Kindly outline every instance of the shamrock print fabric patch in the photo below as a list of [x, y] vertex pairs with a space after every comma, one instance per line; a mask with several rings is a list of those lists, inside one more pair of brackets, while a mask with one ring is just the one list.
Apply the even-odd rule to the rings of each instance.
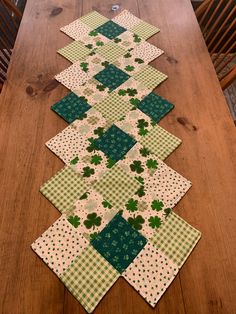
[[88, 313], [92, 312], [104, 296], [120, 276], [119, 272], [108, 262], [89, 244], [77, 257], [64, 272], [60, 277], [61, 280], [72, 294], [82, 305]]
[[57, 173], [45, 183], [40, 187], [40, 191], [58, 210], [62, 213], [67, 212], [79, 197], [87, 191], [87, 187], [82, 177], [75, 172], [69, 167], [65, 166], [64, 168]]
[[125, 271], [122, 275], [127, 281], [153, 308], [174, 279], [178, 272], [178, 267], [175, 263], [159, 250], [157, 250], [149, 241], [143, 249]]
[[87, 111], [92, 107], [82, 98], [73, 93], [70, 93], [58, 102], [54, 104], [54, 105], [50, 108], [63, 118], [66, 122], [71, 123], [78, 118], [80, 118]]
[[95, 75], [95, 79], [96, 79], [111, 90], [111, 91], [115, 89], [127, 80], [128, 80], [130, 76], [124, 72], [119, 69], [115, 66], [111, 64], [110, 64], [102, 71]]
[[118, 213], [95, 238], [91, 241], [91, 245], [121, 274], [130, 264], [133, 260], [144, 247], [147, 242], [146, 238], [142, 236], [139, 232], [132, 228], [123, 217]]
[[100, 34], [95, 30], [93, 30], [88, 33], [88, 34], [81, 38], [81, 40], [84, 44], [84, 46], [90, 50], [96, 49], [102, 46], [103, 46], [110, 41], [109, 39], [101, 34]]
[[93, 187], [96, 191], [102, 195], [104, 199], [108, 201], [114, 208], [119, 210], [123, 210], [124, 206], [128, 199], [134, 195], [141, 186], [140, 182], [134, 178], [127, 172], [120, 167], [115, 165], [104, 174], [100, 180], [93, 185]]
[[118, 36], [125, 31], [127, 30], [123, 27], [110, 20], [96, 29], [96, 31], [108, 38], [111, 39], [113, 39]]
[[120, 159], [122, 159], [125, 155], [132, 147], [136, 142], [134, 139], [114, 125], [113, 124], [110, 128], [97, 139], [94, 142], [95, 146], [106, 154], [106, 156], [112, 160], [117, 161]]
[[174, 108], [174, 105], [169, 102], [160, 96], [152, 92], [146, 96], [140, 103], [137, 107], [139, 109], [149, 116], [153, 121], [158, 122], [169, 112]]
[[79, 255], [88, 244], [86, 240], [82, 235], [77, 232], [64, 216], [61, 216], [58, 220], [35, 241], [31, 246], [32, 248], [39, 256], [56, 274], [60, 276], [77, 256]]
[[90, 53], [90, 51], [89, 49], [85, 47], [83, 43], [79, 41], [75, 41], [65, 47], [58, 50], [57, 52], [73, 63], [84, 58], [85, 57]]
[[134, 48], [139, 44], [143, 42], [144, 42], [142, 38], [135, 34], [129, 31], [125, 31], [120, 35], [113, 39], [113, 42], [129, 51], [130, 51]]
[[151, 240], [154, 245], [159, 249], [175, 263], [176, 263], [180, 269], [200, 239], [201, 233], [190, 225], [184, 220], [174, 213], [171, 213], [164, 224], [158, 229], [156, 233]]

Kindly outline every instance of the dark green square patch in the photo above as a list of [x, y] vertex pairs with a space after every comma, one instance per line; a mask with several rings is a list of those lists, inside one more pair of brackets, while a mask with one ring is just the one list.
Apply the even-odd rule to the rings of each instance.
[[94, 78], [101, 82], [101, 83], [110, 89], [110, 91], [112, 91], [122, 84], [127, 80], [128, 80], [130, 76], [126, 73], [121, 70], [115, 66], [111, 64], [94, 76]]
[[150, 118], [156, 122], [158, 122], [170, 111], [174, 108], [174, 105], [165, 99], [158, 95], [153, 92], [152, 92], [146, 96], [140, 103], [137, 107], [138, 108], [143, 112], [149, 116]]
[[112, 21], [109, 21], [107, 22], [96, 29], [96, 31], [100, 33], [106, 37], [110, 39], [113, 39], [118, 36], [122, 33], [126, 31], [126, 29]]
[[75, 120], [81, 117], [87, 111], [92, 107], [81, 97], [79, 97], [75, 94], [71, 92], [66, 96], [63, 98], [58, 102], [51, 106], [51, 109], [59, 115], [66, 121], [69, 123], [71, 123]]
[[127, 152], [136, 144], [136, 140], [135, 140], [130, 136], [115, 125], [112, 125], [110, 128], [97, 139], [94, 141], [94, 145], [104, 153], [107, 157], [116, 162], [124, 157]]
[[134, 259], [144, 247], [148, 240], [136, 230], [118, 213], [95, 238], [91, 241], [91, 245], [114, 267], [117, 271], [121, 273], [131, 264]]

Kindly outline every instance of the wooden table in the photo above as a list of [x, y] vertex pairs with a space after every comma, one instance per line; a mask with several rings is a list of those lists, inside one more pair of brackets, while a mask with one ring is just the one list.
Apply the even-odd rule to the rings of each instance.
[[[169, 79], [157, 88], [157, 92], [168, 99], [176, 105], [175, 109], [162, 120], [160, 125], [183, 140], [183, 144], [166, 160], [167, 164], [193, 182], [193, 187], [175, 208], [177, 213], [202, 232], [202, 238], [173, 283], [153, 310], [123, 279], [119, 280], [98, 306], [95, 313], [109, 314], [178, 313], [214, 313], [231, 314], [236, 313], [236, 217], [235, 211], [236, 197], [236, 141], [235, 128], [228, 109], [189, 0], [119, 0], [120, 9], [128, 9], [136, 15], [149, 22], [160, 27], [161, 31], [149, 41], [162, 49], [166, 52], [152, 64], [168, 75]], [[59, 170], [64, 164], [44, 146], [45, 142], [68, 125], [50, 110], [50, 106], [67, 94], [66, 88], [54, 81], [53, 76], [68, 66], [68, 62], [56, 53], [57, 49], [71, 42], [70, 38], [58, 31], [60, 27], [94, 9], [111, 18], [118, 13], [112, 12], [111, 6], [116, 3], [109, 0], [39, 0], [28, 0], [15, 46], [6, 84], [0, 96], [0, 115], [1, 183], [0, 187], [1, 233], [0, 268], [1, 281], [0, 312], [4, 314], [71, 314], [84, 313], [84, 310], [58, 279], [35, 254], [30, 248], [30, 244], [61, 215], [39, 192], [39, 186]]]

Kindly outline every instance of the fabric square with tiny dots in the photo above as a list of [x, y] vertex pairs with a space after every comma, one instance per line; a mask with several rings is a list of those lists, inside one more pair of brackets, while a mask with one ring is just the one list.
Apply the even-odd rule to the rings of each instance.
[[157, 125], [155, 125], [147, 134], [141, 138], [140, 139], [140, 143], [145, 147], [150, 150], [150, 152], [156, 155], [159, 159], [164, 160], [180, 145], [182, 141], [164, 129]]
[[123, 158], [128, 151], [136, 144], [136, 142], [133, 138], [113, 124], [110, 128], [97, 139], [94, 142], [95, 146], [102, 151], [103, 151], [106, 156], [111, 159], [115, 161], [117, 161]]
[[96, 191], [102, 195], [104, 199], [106, 199], [115, 209], [122, 210], [124, 209], [124, 206], [128, 199], [132, 197], [137, 191], [141, 187], [141, 183], [120, 167], [115, 165], [104, 174], [99, 181], [94, 184], [93, 187]]
[[162, 227], [158, 228], [154, 236], [151, 240], [154, 245], [159, 249], [175, 263], [176, 263], [180, 269], [184, 263], [197, 243], [200, 239], [201, 233], [190, 225], [184, 220], [176, 214], [172, 212], [161, 226]]
[[72, 170], [69, 166], [65, 166], [63, 169], [58, 172], [51, 178], [40, 187], [40, 191], [58, 210], [62, 213], [67, 212], [79, 197], [87, 191], [87, 187], [81, 176]]
[[148, 242], [143, 249], [125, 271], [122, 275], [127, 281], [130, 285], [134, 287], [141, 296], [153, 307], [154, 307], [163, 294], [174, 279], [178, 272], [178, 266], [169, 258], [149, 242]]
[[96, 50], [96, 53], [100, 55], [105, 58], [108, 62], [112, 63], [116, 61], [119, 57], [123, 56], [126, 52], [126, 51], [127, 50], [113, 42], [110, 42], [100, 47]]
[[83, 16], [79, 19], [81, 21], [88, 26], [93, 29], [102, 25], [108, 21], [110, 20], [96, 11], [93, 11]]
[[51, 105], [51, 109], [63, 118], [66, 122], [71, 123], [82, 115], [92, 107], [81, 97], [79, 97], [75, 94], [71, 92], [66, 96], [52, 106]]
[[117, 121], [124, 116], [128, 112], [132, 109], [132, 105], [129, 101], [125, 100], [122, 99], [117, 93], [113, 92], [110, 94], [104, 99], [100, 102], [94, 105], [93, 107], [97, 110], [109, 121], [113, 123], [113, 122]]
[[75, 40], [79, 40], [84, 36], [88, 34], [92, 29], [87, 25], [80, 21], [82, 20], [78, 19], [65, 26], [60, 28], [60, 30], [70, 37], [74, 39]]
[[149, 38], [160, 31], [160, 29], [155, 26], [152, 25], [144, 21], [141, 21], [141, 22], [132, 27], [130, 30], [131, 31], [136, 34], [140, 36], [141, 38], [145, 39], [145, 40]]
[[127, 10], [124, 10], [115, 17], [111, 20], [123, 27], [127, 29], [129, 29], [140, 23], [141, 21], [140, 19]]
[[61, 280], [76, 299], [78, 300], [88, 313], [92, 312], [104, 296], [110, 289], [120, 276], [119, 272], [109, 263], [89, 244], [81, 253], [71, 264], [60, 277]]
[[149, 65], [145, 65], [147, 66], [142, 67], [140, 71], [134, 74], [133, 77], [144, 84], [147, 88], [153, 89], [155, 88], [168, 78], [169, 77], [165, 74], [157, 70], [151, 66]]
[[119, 69], [115, 66], [111, 64], [105, 68], [105, 69], [98, 73], [94, 76], [96, 80], [97, 80], [110, 89], [111, 91], [115, 89], [127, 80], [128, 80], [130, 76], [126, 73]]
[[118, 36], [122, 33], [126, 31], [127, 30], [123, 27], [110, 20], [96, 29], [96, 31], [97, 31], [103, 35], [110, 39], [113, 39]]
[[57, 52], [73, 63], [77, 61], [82, 59], [90, 53], [90, 51], [89, 49], [85, 47], [83, 43], [79, 41], [75, 41], [71, 43], [63, 48], [59, 49]]
[[169, 112], [174, 108], [174, 105], [169, 102], [165, 99], [158, 95], [153, 92], [152, 92], [146, 96], [140, 103], [137, 107], [139, 109], [150, 117], [153, 121], [158, 122]]
[[130, 226], [128, 222], [118, 213], [95, 238], [91, 241], [91, 245], [116, 269], [121, 274], [130, 264], [147, 243], [147, 239], [136, 230]]
[[88, 244], [87, 240], [80, 234], [76, 230], [68, 221], [64, 216], [62, 216], [45, 231], [31, 246], [32, 248], [47, 265], [59, 276], [62, 274], [71, 263]]

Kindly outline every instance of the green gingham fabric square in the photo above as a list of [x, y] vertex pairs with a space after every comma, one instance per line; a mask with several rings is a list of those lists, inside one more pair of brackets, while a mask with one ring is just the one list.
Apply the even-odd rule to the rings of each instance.
[[118, 213], [114, 217], [96, 237], [91, 241], [91, 245], [114, 267], [117, 271], [121, 273], [131, 264], [134, 259], [144, 247], [148, 240], [136, 230]]
[[117, 93], [113, 92], [100, 102], [94, 105], [93, 107], [97, 110], [109, 121], [113, 123], [123, 117], [126, 113], [130, 111], [133, 107], [131, 103], [122, 99]]
[[136, 144], [136, 140], [135, 140], [129, 135], [115, 125], [113, 125], [108, 129], [97, 139], [93, 142], [95, 146], [96, 147], [102, 151], [107, 157], [114, 161], [117, 161], [123, 158], [124, 158], [125, 154]]
[[130, 76], [115, 66], [111, 64], [94, 76], [94, 78], [100, 82], [105, 86], [109, 88], [111, 91], [115, 89], [123, 83], [130, 78]]
[[99, 13], [95, 11], [93, 11], [83, 16], [79, 19], [81, 21], [88, 26], [94, 29], [100, 26], [110, 20]]
[[71, 123], [78, 118], [79, 118], [87, 111], [92, 107], [82, 98], [71, 92], [66, 96], [52, 106], [51, 105], [51, 109], [63, 118], [66, 122]]
[[97, 31], [106, 37], [110, 39], [113, 39], [118, 36], [122, 33], [126, 31], [126, 29], [121, 26], [110, 20], [109, 21], [97, 28], [96, 31]]
[[155, 234], [151, 241], [167, 256], [178, 265], [180, 269], [201, 237], [201, 233], [190, 225], [184, 220], [174, 213], [172, 211], [172, 214], [168, 216], [167, 220], [162, 224], [160, 228], [157, 229]]
[[149, 65], [145, 65], [140, 71], [133, 75], [134, 78], [141, 82], [148, 88], [153, 89], [156, 87], [168, 78], [169, 77], [165, 74], [157, 70], [151, 66]]
[[169, 102], [165, 99], [158, 95], [153, 92], [152, 92], [146, 96], [140, 103], [137, 107], [139, 109], [146, 114], [153, 120], [156, 122], [158, 122], [170, 111], [174, 108], [174, 105]]
[[160, 29], [155, 26], [152, 25], [144, 21], [142, 21], [129, 30], [138, 35], [145, 40], [149, 38], [160, 31]]
[[122, 47], [113, 42], [110, 42], [100, 47], [96, 50], [96, 53], [100, 55], [105, 58], [108, 62], [112, 63], [118, 59], [119, 57], [123, 56], [126, 52], [126, 50]]
[[128, 199], [132, 197], [135, 193], [140, 188], [141, 184], [127, 172], [117, 165], [114, 165], [110, 170], [106, 172], [100, 180], [93, 185], [94, 189], [99, 193], [118, 210], [123, 210], [124, 206]]
[[89, 49], [85, 47], [83, 43], [79, 41], [73, 41], [73, 42], [66, 46], [58, 50], [57, 52], [67, 59], [73, 63], [77, 61], [82, 59], [90, 53], [90, 51]]
[[58, 210], [62, 213], [67, 212], [74, 204], [77, 199], [88, 190], [88, 188], [80, 175], [73, 171], [69, 166], [65, 166], [63, 169], [58, 172], [51, 178], [40, 187], [40, 191]]
[[156, 154], [159, 159], [164, 160], [180, 145], [182, 141], [164, 129], [157, 125], [152, 128], [150, 132], [146, 133], [148, 134], [144, 136], [140, 139], [140, 143], [146, 148], [149, 149], [151, 153]]
[[78, 300], [88, 313], [92, 312], [104, 296], [121, 275], [90, 245], [88, 245], [82, 252], [71, 264], [61, 276], [60, 278], [67, 288], [77, 300]]

